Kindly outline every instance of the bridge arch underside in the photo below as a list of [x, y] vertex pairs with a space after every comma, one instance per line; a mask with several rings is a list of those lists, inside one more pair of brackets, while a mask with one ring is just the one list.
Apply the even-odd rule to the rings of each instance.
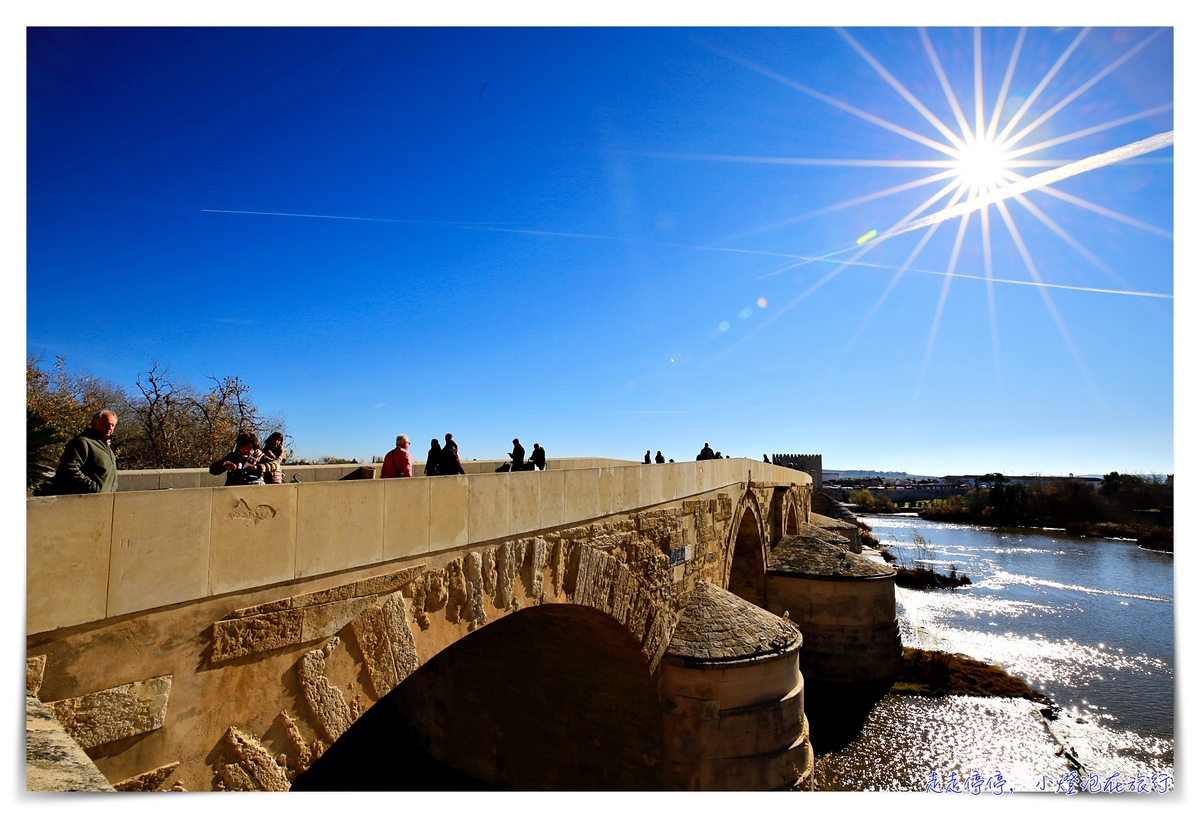
[[731, 551], [728, 590], [740, 597], [762, 608], [766, 608], [766, 550], [760, 517], [755, 504], [747, 501], [752, 495], [747, 495], [734, 515], [734, 519], [739, 521], [732, 532], [733, 540]]
[[[525, 608], [464, 637], [436, 655], [370, 709], [292, 786], [298, 790], [470, 789], [643, 790], [663, 788], [663, 719], [654, 681], [638, 643], [625, 626], [597, 610], [569, 603]], [[414, 757], [423, 773], [415, 780], [410, 771]]]

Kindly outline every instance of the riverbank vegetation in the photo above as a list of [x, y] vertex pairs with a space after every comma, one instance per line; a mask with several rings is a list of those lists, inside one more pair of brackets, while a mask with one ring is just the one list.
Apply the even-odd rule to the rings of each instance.
[[989, 697], [1023, 698], [1049, 705], [1050, 700], [1018, 677], [1012, 676], [1000, 666], [986, 663], [963, 655], [905, 647], [903, 651], [904, 670], [889, 692], [893, 694], [931, 696], [963, 695]]
[[865, 488], [849, 494], [848, 502], [856, 506], [862, 511], [868, 513], [894, 513], [897, 508], [895, 503], [885, 495], [875, 495]]
[[1047, 479], [1029, 486], [1014, 483], [997, 472], [980, 479], [981, 486], [964, 495], [937, 501], [918, 512], [923, 519], [984, 525], [1064, 528], [1069, 533], [1083, 536], [1120, 537], [1137, 540], [1140, 546], [1173, 551], [1173, 485], [1160, 475], [1135, 475], [1113, 472], [1104, 476], [1098, 488], [1078, 479]]

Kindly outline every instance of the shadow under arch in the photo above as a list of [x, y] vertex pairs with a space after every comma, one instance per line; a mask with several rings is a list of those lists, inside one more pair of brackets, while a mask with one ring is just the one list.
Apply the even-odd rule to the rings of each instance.
[[730, 551], [728, 590], [740, 597], [762, 608], [766, 608], [766, 548], [761, 511], [752, 492], [746, 492], [732, 517], [738, 522], [731, 532], [733, 541]]
[[471, 789], [642, 790], [663, 788], [663, 721], [655, 684], [637, 641], [625, 626], [594, 608], [564, 604], [547, 604], [514, 612], [462, 638], [438, 653], [359, 718], [293, 786], [293, 790], [462, 790]]

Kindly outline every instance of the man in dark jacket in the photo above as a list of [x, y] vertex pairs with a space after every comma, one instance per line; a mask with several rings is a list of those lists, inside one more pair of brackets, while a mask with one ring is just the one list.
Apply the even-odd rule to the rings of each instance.
[[526, 470], [546, 470], [546, 456], [545, 449], [541, 447], [538, 443], [535, 443], [529, 462], [526, 467]]
[[512, 462], [511, 471], [515, 472], [524, 470], [525, 450], [518, 439], [513, 438], [513, 450], [509, 455]]
[[111, 438], [117, 422], [117, 417], [112, 411], [102, 411], [94, 416], [89, 427], [66, 444], [59, 464], [51, 481], [39, 494], [57, 495], [116, 492], [118, 479], [115, 455], [111, 447]]
[[700, 453], [695, 460], [699, 461], [704, 460], [709, 460], [716, 459], [715, 453], [706, 441]]
[[457, 444], [453, 439], [452, 434], [448, 433], [445, 436], [445, 444], [442, 448], [442, 455], [438, 470], [438, 475], [453, 475], [465, 473], [461, 465]]

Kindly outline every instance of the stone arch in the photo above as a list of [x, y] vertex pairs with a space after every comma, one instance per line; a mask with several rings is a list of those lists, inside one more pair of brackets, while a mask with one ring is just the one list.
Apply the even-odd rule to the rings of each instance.
[[802, 521], [801, 516], [801, 510], [798, 504], [795, 489], [788, 491], [784, 506], [784, 522], [782, 527], [784, 535], [793, 535], [798, 533], [799, 529], [799, 525]]
[[[431, 658], [354, 723], [295, 784], [294, 789], [456, 789], [465, 788], [622, 790], [663, 788], [663, 718], [654, 676], [639, 641], [623, 622], [591, 606], [561, 603], [519, 609], [453, 642]], [[404, 782], [400, 777], [411, 774], [415, 764], [424, 780]]]
[[766, 569], [769, 534], [766, 528], [766, 521], [754, 492], [748, 489], [735, 508], [732, 516], [727, 553], [726, 577], [728, 590], [754, 604], [766, 608]]

